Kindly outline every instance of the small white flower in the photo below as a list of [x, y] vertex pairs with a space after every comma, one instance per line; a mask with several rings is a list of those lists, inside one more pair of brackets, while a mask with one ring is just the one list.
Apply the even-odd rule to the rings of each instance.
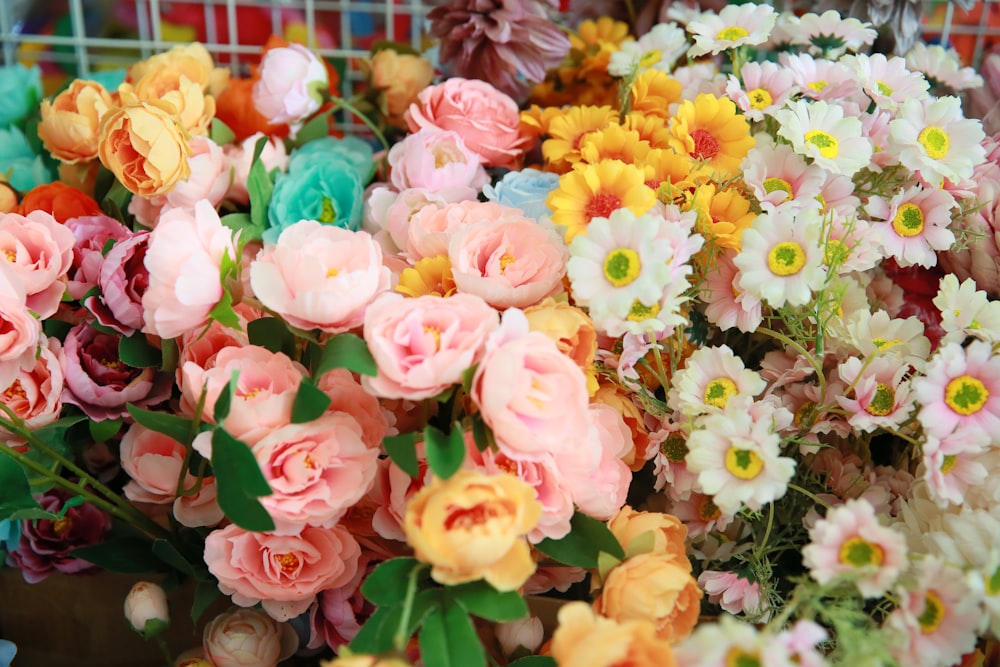
[[959, 97], [950, 96], [924, 100], [908, 99], [901, 104], [897, 116], [890, 124], [890, 150], [898, 154], [899, 163], [920, 174], [922, 179], [933, 186], [940, 186], [944, 178], [956, 183], [972, 178], [974, 168], [985, 160], [985, 150], [981, 144], [985, 137], [981, 121], [963, 118]]
[[687, 24], [687, 29], [694, 37], [695, 43], [688, 51], [689, 57], [696, 57], [710, 53], [714, 55], [726, 50], [740, 46], [761, 44], [766, 41], [775, 23], [777, 15], [771, 6], [748, 3], [741, 5], [727, 5], [718, 15], [706, 12], [697, 19]]
[[845, 116], [843, 107], [820, 100], [810, 102], [799, 100], [775, 112], [774, 116], [781, 126], [777, 134], [791, 143], [796, 152], [811, 158], [815, 163], [836, 174], [851, 176], [869, 164], [873, 151], [872, 143], [864, 136], [862, 123], [857, 117]]

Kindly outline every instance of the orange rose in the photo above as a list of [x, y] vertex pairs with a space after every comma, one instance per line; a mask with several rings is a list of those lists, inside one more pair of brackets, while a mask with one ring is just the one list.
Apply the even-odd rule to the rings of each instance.
[[171, 104], [155, 101], [128, 103], [107, 113], [101, 121], [99, 156], [102, 164], [132, 193], [148, 198], [170, 192], [177, 182], [191, 175], [187, 158], [192, 154]]
[[412, 103], [416, 102], [418, 93], [430, 84], [434, 75], [433, 67], [429, 61], [419, 56], [410, 54], [401, 54], [392, 49], [382, 49], [373, 55], [366, 65], [370, 72], [370, 79], [372, 86], [384, 94], [385, 112], [389, 123], [396, 127], [405, 128], [404, 113]]
[[652, 533], [651, 553], [674, 557], [679, 564], [686, 565], [688, 571], [692, 570], [686, 552], [687, 527], [672, 515], [656, 512], [637, 511], [626, 504], [609, 523], [608, 527], [626, 551], [635, 539], [647, 533]]
[[129, 67], [127, 81], [133, 84], [146, 77], [153, 72], [165, 70], [173, 72], [198, 84], [205, 93], [217, 97], [228, 85], [229, 69], [215, 67], [213, 59], [205, 46], [199, 43], [192, 43], [187, 45], [178, 45], [165, 52], [154, 55]]
[[531, 330], [541, 332], [556, 342], [561, 352], [572, 359], [587, 375], [588, 383], [588, 392], [592, 397], [598, 387], [594, 362], [597, 346], [596, 332], [592, 321], [582, 310], [563, 302], [557, 302], [551, 298], [547, 298], [541, 303], [524, 310]]
[[490, 476], [472, 470], [462, 470], [447, 480], [436, 479], [417, 493], [408, 503], [404, 520], [404, 529], [407, 541], [414, 549], [416, 558], [433, 566], [431, 574], [437, 582], [448, 585], [483, 579], [502, 592], [516, 590], [534, 573], [536, 567], [524, 536], [535, 528], [541, 515], [541, 505], [535, 499], [535, 490], [518, 478], [505, 474]]
[[623, 561], [607, 574], [601, 593], [594, 602], [594, 608], [597, 613], [617, 621], [644, 620], [653, 622], [658, 637], [674, 643], [691, 633], [698, 619], [702, 592], [690, 572], [689, 563], [680, 564], [674, 556], [652, 553], [634, 556]]
[[46, 149], [56, 158], [67, 163], [75, 163], [92, 160], [97, 156], [100, 118], [114, 105], [110, 93], [97, 82], [76, 79], [70, 86], [51, 101], [43, 100], [41, 104], [41, 120], [38, 126], [38, 133]]
[[129, 100], [133, 95], [136, 101], [152, 102], [157, 100], [168, 103], [173, 106], [182, 127], [193, 135], [205, 135], [216, 111], [215, 100], [212, 96], [206, 95], [200, 82], [193, 80], [173, 69], [162, 68], [150, 71], [132, 85], [123, 84], [118, 88], [123, 100]]
[[37, 186], [25, 194], [17, 212], [22, 215], [26, 215], [32, 211], [39, 210], [49, 213], [59, 222], [63, 223], [72, 218], [84, 216], [104, 215], [96, 201], [81, 191], [57, 181], [47, 184]]
[[551, 641], [551, 654], [559, 667], [675, 667], [676, 663], [670, 643], [656, 636], [653, 624], [647, 621], [637, 620], [620, 622], [595, 615], [593, 611], [586, 603], [577, 601], [565, 604], [558, 613], [559, 624]]

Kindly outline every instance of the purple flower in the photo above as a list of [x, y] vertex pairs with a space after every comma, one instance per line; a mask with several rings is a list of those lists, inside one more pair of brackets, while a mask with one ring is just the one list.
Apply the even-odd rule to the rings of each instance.
[[537, 0], [451, 0], [428, 13], [432, 34], [441, 40], [440, 61], [451, 65], [458, 76], [485, 80], [515, 98], [525, 93], [527, 81], [538, 82], [544, 80], [546, 71], [560, 63], [571, 46], [565, 33], [547, 17], [548, 4]]

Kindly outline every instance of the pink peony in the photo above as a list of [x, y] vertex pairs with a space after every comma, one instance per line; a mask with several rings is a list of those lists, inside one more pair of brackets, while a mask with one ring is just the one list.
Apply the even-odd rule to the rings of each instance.
[[290, 625], [278, 623], [266, 614], [256, 609], [232, 608], [213, 619], [204, 629], [203, 638], [204, 657], [211, 662], [211, 667], [276, 667], [278, 663], [294, 654], [298, 647], [298, 638]]
[[495, 308], [502, 309], [513, 307], [525, 308], [536, 304], [560, 291], [568, 257], [568, 251], [562, 239], [555, 233], [526, 218], [518, 220], [481, 222], [461, 230], [450, 239], [448, 253], [458, 291], [478, 295]]
[[438, 395], [449, 387], [461, 383], [463, 373], [481, 358], [487, 336], [499, 326], [499, 318], [495, 310], [480, 298], [472, 295], [457, 295], [446, 298], [431, 296], [405, 298], [397, 294], [388, 294], [374, 301], [366, 313], [364, 324], [364, 338], [378, 366], [378, 376], [362, 378], [364, 388], [377, 396], [418, 400]]
[[391, 169], [391, 184], [400, 191], [411, 188], [424, 188], [433, 192], [447, 188], [466, 187], [473, 198], [490, 179], [481, 164], [478, 154], [468, 149], [458, 132], [428, 127], [409, 135], [397, 143], [389, 150], [387, 159]]
[[26, 307], [43, 320], [55, 313], [67, 285], [62, 279], [72, 266], [75, 239], [72, 231], [58, 222], [48, 213], [36, 209], [25, 217], [14, 213], [0, 214], [0, 250], [6, 257], [5, 265], [21, 284], [26, 295]]
[[267, 244], [250, 266], [250, 284], [257, 298], [267, 307], [280, 315], [293, 326], [303, 329], [318, 328], [327, 333], [340, 333], [361, 325], [366, 307], [377, 294], [390, 288], [390, 270], [382, 265], [382, 250], [367, 232], [356, 232], [312, 221], [301, 221], [283, 230], [276, 244]]
[[232, 524], [208, 535], [205, 542], [204, 559], [211, 573], [218, 579], [220, 590], [240, 606], [249, 607], [261, 602], [265, 612], [277, 621], [285, 621], [306, 611], [321, 591], [346, 585], [355, 576], [361, 551], [353, 536], [340, 524], [329, 528], [306, 526], [297, 535], [281, 535], [263, 532], [249, 532]]
[[66, 221], [65, 227], [73, 232], [75, 239], [72, 265], [68, 273], [68, 295], [75, 300], [83, 298], [87, 291], [96, 286], [104, 256], [102, 251], [109, 240], [119, 241], [131, 237], [131, 232], [123, 224], [113, 218], [101, 215], [72, 218]]
[[[599, 403], [591, 403], [589, 413], [592, 429], [589, 439], [578, 444], [577, 451], [557, 459], [575, 503], [581, 512], [600, 520], [608, 520], [615, 516], [625, 503], [633, 473], [621, 458], [633, 449], [632, 434], [619, 412], [611, 406]], [[587, 461], [590, 450], [596, 454], [593, 461]]]
[[[247, 182], [252, 162], [254, 148], [258, 140], [265, 135], [258, 132], [244, 139], [239, 145], [225, 146], [224, 151], [227, 160], [232, 171], [231, 184], [226, 198], [244, 205], [249, 204], [249, 194], [247, 190]], [[268, 174], [276, 169], [282, 172], [287, 170], [289, 158], [283, 141], [275, 138], [269, 138], [259, 156]]]
[[114, 244], [104, 257], [98, 276], [99, 295], [88, 297], [83, 304], [95, 315], [99, 323], [128, 336], [142, 327], [143, 319], [142, 297], [148, 287], [149, 274], [144, 264], [145, 256], [148, 248], [149, 232], [140, 232]]
[[206, 324], [211, 310], [223, 296], [223, 288], [220, 278], [220, 268], [225, 255], [235, 259], [236, 253], [232, 232], [222, 224], [216, 211], [209, 201], [202, 200], [195, 205], [193, 213], [179, 208], [164, 212], [150, 238], [144, 264], [149, 272], [149, 286], [142, 298], [145, 325], [142, 331], [166, 338], [173, 338]]
[[317, 382], [318, 388], [326, 394], [331, 401], [328, 412], [344, 412], [354, 418], [361, 427], [361, 439], [368, 448], [379, 449], [388, 431], [388, 422], [377, 398], [366, 391], [350, 371], [341, 368], [332, 370], [321, 376]]
[[426, 206], [418, 210], [410, 217], [406, 230], [404, 249], [413, 260], [440, 255], [447, 255], [451, 238], [458, 232], [478, 222], [493, 221], [497, 222], [522, 221], [526, 218], [521, 211], [492, 202], [483, 202], [473, 199], [440, 206]]
[[191, 362], [205, 370], [214, 366], [216, 356], [220, 350], [226, 347], [241, 347], [249, 344], [249, 338], [246, 331], [249, 321], [259, 318], [263, 313], [241, 302], [233, 307], [239, 319], [241, 329], [231, 329], [214, 320], [205, 329], [193, 330], [183, 334], [177, 339], [178, 354], [177, 382], [180, 386], [182, 379], [182, 369], [187, 362]]
[[45, 339], [38, 349], [38, 358], [30, 370], [21, 369], [13, 381], [0, 396], [0, 401], [26, 423], [29, 428], [36, 429], [51, 423], [58, 419], [62, 406], [61, 396], [64, 384], [64, 376], [58, 357], [61, 345], [57, 338]]
[[458, 132], [468, 148], [477, 153], [485, 167], [514, 167], [532, 140], [520, 130], [520, 113], [516, 102], [507, 95], [485, 81], [460, 78], [456, 77], [426, 88], [418, 96], [418, 101], [411, 105], [405, 116], [410, 132], [416, 132], [419, 128], [431, 127]]
[[384, 539], [402, 541], [406, 540], [403, 523], [408, 500], [421, 489], [430, 476], [429, 469], [423, 456], [421, 443], [418, 447], [418, 476], [411, 477], [388, 458], [380, 459], [374, 485], [369, 496], [376, 508], [372, 518], [372, 526], [376, 533]]
[[41, 335], [41, 326], [39, 320], [28, 310], [24, 289], [18, 279], [4, 264], [0, 264], [0, 386], [9, 387], [23, 370], [31, 370], [35, 364], [36, 349]]
[[252, 90], [253, 103], [257, 111], [272, 124], [299, 123], [319, 109], [322, 99], [322, 93], [329, 85], [328, 73], [322, 61], [308, 49], [298, 43], [267, 50], [262, 59], [258, 71], [258, 79]]

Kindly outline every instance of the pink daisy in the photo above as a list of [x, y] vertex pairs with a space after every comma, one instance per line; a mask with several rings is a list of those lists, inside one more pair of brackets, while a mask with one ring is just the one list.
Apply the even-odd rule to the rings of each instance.
[[982, 484], [986, 480], [988, 472], [985, 466], [977, 458], [991, 445], [991, 437], [977, 428], [960, 428], [941, 439], [929, 435], [923, 446], [923, 455], [924, 475], [931, 497], [942, 507], [952, 504], [959, 505], [963, 503], [966, 489]]
[[914, 186], [900, 192], [887, 202], [883, 197], [872, 196], [867, 205], [867, 210], [872, 219], [885, 221], [873, 224], [873, 233], [887, 254], [895, 258], [899, 266], [906, 267], [916, 264], [929, 268], [937, 264], [937, 252], [949, 249], [956, 239], [949, 228], [952, 220], [951, 212], [957, 203], [948, 192], [936, 188], [926, 189]]
[[743, 361], [727, 345], [715, 347], [703, 347], [698, 349], [686, 360], [684, 368], [674, 373], [667, 399], [667, 405], [685, 417], [693, 417], [707, 413], [720, 413], [730, 400], [738, 396], [752, 399], [765, 389], [766, 383], [758, 373], [745, 367]]
[[764, 135], [748, 153], [743, 164], [745, 181], [759, 201], [763, 210], [772, 211], [778, 206], [784, 204], [799, 207], [816, 207], [817, 199], [828, 173], [819, 166], [807, 164], [806, 160], [787, 144], [776, 144]]
[[[825, 243], [825, 263], [828, 269], [839, 275], [866, 271], [872, 268], [884, 258], [883, 252], [871, 233], [871, 224], [860, 218], [845, 218], [834, 216], [828, 228]], [[870, 306], [866, 299], [861, 304], [862, 310], [868, 310]], [[845, 304], [841, 303], [842, 309], [846, 311]]]
[[994, 355], [990, 344], [976, 339], [965, 348], [956, 343], [943, 344], [927, 364], [924, 376], [913, 380], [914, 397], [922, 406], [917, 416], [928, 435], [940, 438], [946, 437], [961, 426], [977, 428], [989, 434], [1000, 433], [1000, 357]]
[[785, 646], [791, 655], [794, 662], [801, 667], [826, 667], [828, 663], [822, 654], [816, 650], [816, 646], [825, 641], [829, 636], [827, 631], [817, 623], [807, 620], [799, 620], [792, 628], [781, 631], [776, 637], [777, 641]]
[[832, 213], [835, 218], [847, 220], [856, 217], [857, 211], [860, 206], [860, 199], [854, 194], [855, 190], [854, 184], [850, 177], [842, 174], [830, 173], [823, 184], [818, 198], [822, 205], [821, 212], [824, 216]]
[[753, 297], [738, 287], [739, 272], [732, 260], [736, 253], [732, 250], [727, 250], [718, 256], [713, 270], [707, 274], [701, 290], [701, 300], [707, 304], [705, 312], [707, 319], [724, 331], [735, 327], [745, 333], [755, 331], [762, 321], [761, 301]]
[[798, 91], [790, 72], [772, 62], [757, 63], [748, 61], [740, 71], [740, 78], [730, 75], [726, 88], [726, 93], [743, 112], [746, 117], [754, 121], [762, 121], [765, 115], [782, 106], [789, 97]]
[[709, 570], [705, 570], [698, 577], [697, 582], [708, 595], [708, 602], [719, 605], [722, 609], [731, 614], [739, 614], [744, 613], [760, 622], [765, 622], [770, 615], [770, 610], [762, 608], [759, 585], [756, 581], [752, 581], [737, 572], [729, 572]]
[[907, 67], [904, 59], [899, 57], [888, 58], [883, 54], [878, 53], [870, 55], [864, 54], [846, 56], [840, 60], [855, 72], [863, 89], [878, 107], [893, 111], [906, 99], [922, 99], [928, 96], [928, 83], [920, 73], [910, 71]]
[[811, 52], [833, 58], [847, 51], [857, 51], [863, 46], [871, 45], [877, 36], [877, 31], [867, 22], [863, 23], [855, 18], [842, 17], [836, 10], [827, 10], [823, 14], [807, 13], [798, 18], [794, 38], [795, 43], [809, 46]]
[[867, 99], [854, 72], [845, 65], [825, 59], [817, 59], [808, 54], [802, 53], [794, 55], [782, 52], [779, 56], [779, 63], [791, 72], [794, 82], [805, 97], [816, 100], [823, 100], [837, 105], [849, 100], [862, 107], [867, 106]]
[[825, 518], [817, 522], [809, 531], [811, 541], [802, 551], [804, 565], [809, 568], [810, 574], [817, 582], [824, 584], [839, 576], [850, 576], [860, 592], [867, 598], [880, 597], [892, 586], [907, 565], [906, 541], [903, 535], [878, 523], [873, 506], [865, 500], [855, 499], [829, 510]]
[[956, 183], [972, 177], [975, 167], [985, 160], [985, 150], [981, 144], [985, 135], [980, 121], [963, 118], [960, 98], [949, 96], [940, 98], [916, 99], [907, 99], [900, 106], [896, 117], [890, 124], [891, 150], [898, 153], [900, 163], [915, 172], [927, 183], [939, 187], [945, 178]]
[[848, 385], [852, 398], [837, 396], [837, 403], [848, 412], [848, 422], [858, 431], [870, 433], [879, 428], [893, 429], [905, 422], [914, 407], [908, 382], [903, 381], [909, 367], [896, 355], [881, 355], [864, 362], [856, 357], [849, 358], [838, 366], [838, 372], [843, 382]]
[[727, 529], [734, 519], [734, 513], [723, 512], [721, 508], [717, 506], [710, 495], [697, 492], [692, 492], [689, 497], [683, 500], [672, 499], [668, 506], [669, 513], [676, 517], [687, 527], [689, 540]]
[[897, 163], [897, 157], [894, 153], [887, 151], [890, 141], [890, 123], [893, 118], [893, 114], [883, 109], [876, 108], [871, 113], [861, 112], [858, 116], [862, 123], [862, 134], [871, 142], [873, 149], [870, 166], [875, 171]]
[[662, 428], [649, 434], [650, 445], [657, 447], [654, 457], [654, 490], [659, 491], [665, 489], [670, 498], [676, 501], [687, 500], [691, 495], [696, 483], [696, 476], [689, 472], [684, 461], [688, 451], [686, 442], [687, 434], [667, 417]]

